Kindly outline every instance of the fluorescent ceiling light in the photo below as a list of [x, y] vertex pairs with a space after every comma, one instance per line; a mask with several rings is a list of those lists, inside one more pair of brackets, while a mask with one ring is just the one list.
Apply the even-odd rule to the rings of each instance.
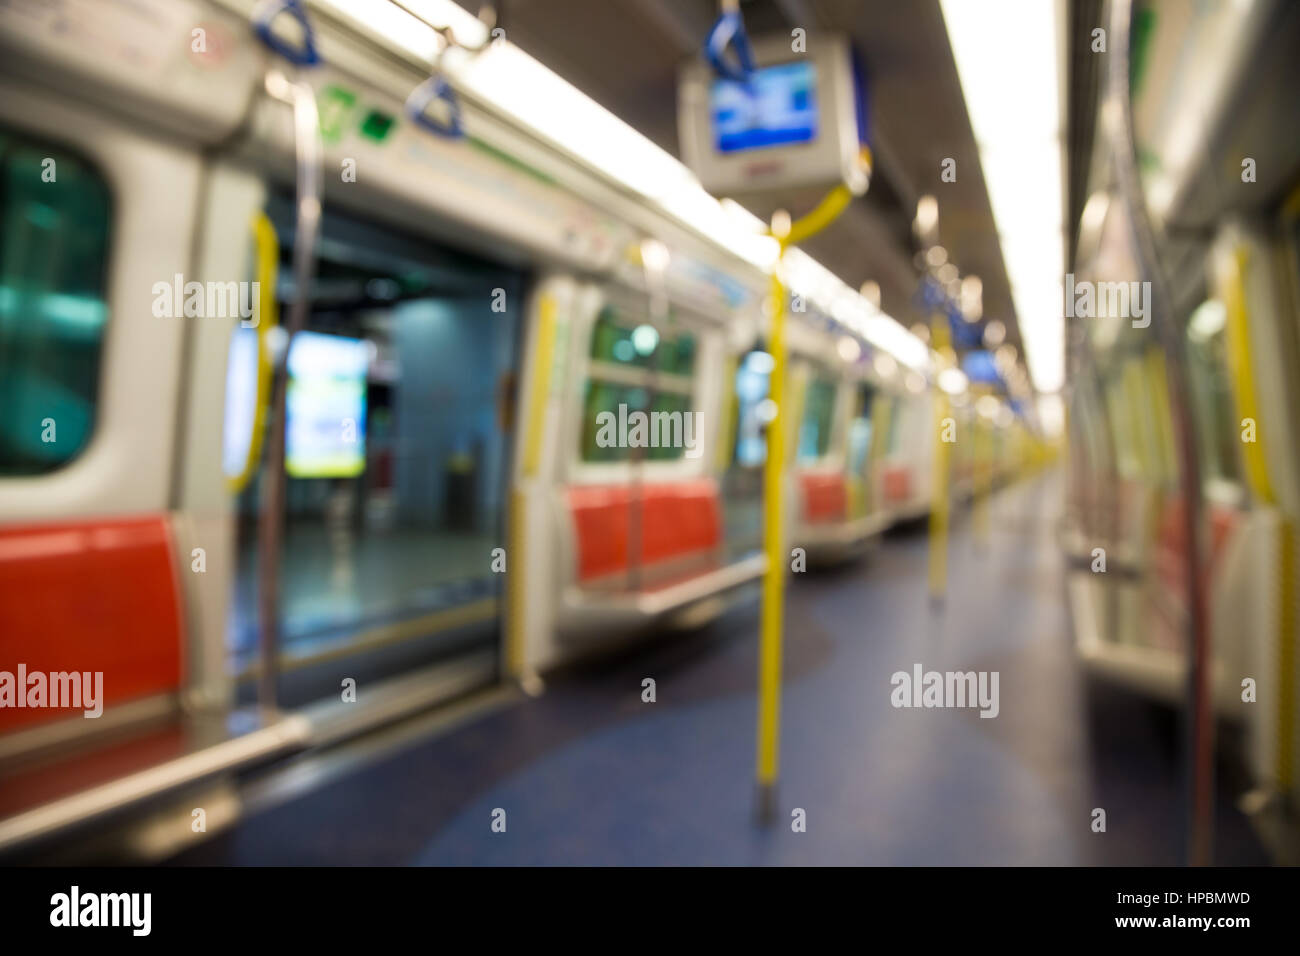
[[992, 5], [961, 0], [940, 0], [982, 167], [1018, 319], [1026, 359], [1035, 387], [1041, 392], [1056, 392], [1064, 385], [1064, 322], [1061, 292], [1064, 273], [1065, 239], [1062, 208], [1062, 138], [1058, 78], [1058, 5], [1056, 0], [1003, 0]]
[[[687, 166], [507, 40], [499, 40], [477, 56], [452, 48], [443, 59], [443, 66], [455, 86], [513, 115], [519, 122], [766, 273], [773, 269], [779, 247], [760, 220], [735, 203], [722, 203], [705, 191]], [[928, 371], [931, 360], [927, 346], [815, 260], [793, 247], [786, 253], [782, 273], [790, 289], [830, 316], [841, 299], [840, 314], [848, 314], [847, 327], [917, 371]], [[354, 21], [385, 37], [390, 43], [429, 61], [443, 45], [438, 35], [394, 4], [377, 0], [321, 0]], [[450, 0], [403, 0], [432, 24], [450, 25], [457, 38], [473, 47], [486, 40], [486, 30], [478, 19]]]
[[1048, 395], [1039, 395], [1036, 402], [1039, 424], [1045, 434], [1049, 435], [1058, 435], [1064, 430], [1065, 416], [1064, 404], [1059, 394], [1050, 394]]

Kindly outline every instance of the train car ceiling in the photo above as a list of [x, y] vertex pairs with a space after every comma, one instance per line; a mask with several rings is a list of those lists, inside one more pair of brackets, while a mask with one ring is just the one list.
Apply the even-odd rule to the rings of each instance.
[[[770, 269], [776, 257], [775, 243], [764, 235], [764, 223], [739, 204], [721, 205], [672, 154], [620, 118], [625, 111], [607, 109], [582, 90], [598, 90], [598, 84], [577, 88], [509, 40], [501, 40], [476, 56], [451, 48], [440, 61], [453, 86], [470, 101], [489, 103], [543, 139], [759, 268]], [[892, 316], [865, 301], [856, 289], [810, 255], [799, 253], [789, 265], [792, 291], [805, 296], [827, 315], [913, 369], [928, 370], [929, 350]], [[369, 5], [352, 0], [322, 0], [335, 14], [413, 56], [429, 61], [442, 43], [432, 31], [394, 5], [372, 15]], [[429, 0], [420, 6], [428, 20], [449, 24], [470, 47], [485, 38], [484, 26], [462, 8], [445, 0]], [[561, 33], [558, 7], [547, 11], [546, 36]], [[526, 6], [519, 11], [521, 35], [529, 35]], [[621, 27], [611, 43], [625, 43], [633, 39]], [[592, 10], [586, 9], [583, 28], [590, 34]], [[661, 64], [675, 74], [677, 59]], [[908, 308], [905, 294], [897, 299], [900, 310]], [[534, 49], [549, 63], [545, 45]]]

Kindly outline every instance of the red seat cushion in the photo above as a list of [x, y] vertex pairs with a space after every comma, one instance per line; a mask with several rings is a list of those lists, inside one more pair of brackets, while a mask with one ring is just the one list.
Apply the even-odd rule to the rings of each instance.
[[840, 521], [844, 519], [847, 513], [847, 488], [845, 478], [842, 472], [805, 472], [798, 475], [803, 495], [803, 510], [804, 520], [809, 523]]
[[907, 466], [901, 465], [885, 467], [882, 475], [883, 487], [885, 499], [890, 502], [900, 502], [908, 500], [911, 496], [911, 471]]
[[[721, 536], [720, 504], [717, 483], [710, 478], [640, 485], [639, 493], [640, 551], [639, 563], [644, 566], [714, 549], [719, 545]], [[578, 578], [583, 581], [625, 571], [628, 567], [630, 530], [633, 519], [633, 493], [630, 485], [571, 486], [568, 490], [568, 502], [573, 521], [578, 555]]]
[[[105, 705], [177, 689], [181, 684], [184, 634], [181, 601], [168, 519], [162, 516], [0, 527], [0, 669], [16, 674], [19, 663], [29, 672], [102, 672]], [[22, 709], [0, 708], [0, 730], [75, 715], [81, 711], [54, 708]]]

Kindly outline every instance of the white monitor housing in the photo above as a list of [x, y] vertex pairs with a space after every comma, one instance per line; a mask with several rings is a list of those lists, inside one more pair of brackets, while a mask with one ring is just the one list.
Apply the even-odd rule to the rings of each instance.
[[848, 42], [843, 36], [819, 34], [807, 37], [807, 53], [792, 52], [790, 36], [767, 37], [753, 43], [755, 69], [747, 85], [718, 76], [706, 62], [696, 60], [682, 66], [678, 94], [679, 130], [683, 161], [696, 173], [705, 189], [718, 196], [740, 196], [784, 188], [846, 184], [857, 193], [865, 190], [867, 172], [859, 157], [859, 92]]

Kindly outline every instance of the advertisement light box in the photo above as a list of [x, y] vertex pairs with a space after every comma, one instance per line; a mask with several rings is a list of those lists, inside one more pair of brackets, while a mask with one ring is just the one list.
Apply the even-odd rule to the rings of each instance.
[[292, 340], [287, 363], [289, 378], [286, 399], [286, 470], [294, 478], [356, 477], [365, 469], [366, 380], [370, 351], [365, 341], [311, 332], [300, 332]]

